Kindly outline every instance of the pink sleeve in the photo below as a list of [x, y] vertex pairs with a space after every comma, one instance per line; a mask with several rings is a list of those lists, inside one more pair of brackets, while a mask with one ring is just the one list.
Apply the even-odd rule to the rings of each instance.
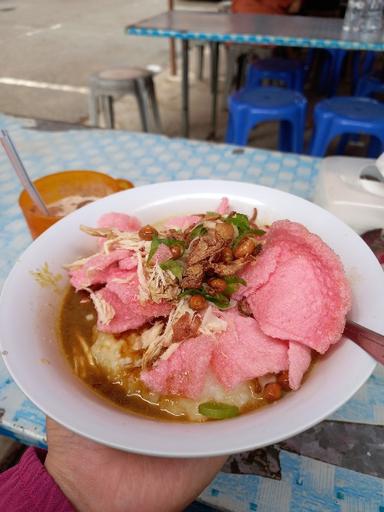
[[46, 471], [42, 461], [45, 457], [45, 451], [33, 448], [28, 448], [17, 465], [10, 469], [0, 474], [0, 511], [25, 512], [74, 512], [74, 509], [48, 472]]

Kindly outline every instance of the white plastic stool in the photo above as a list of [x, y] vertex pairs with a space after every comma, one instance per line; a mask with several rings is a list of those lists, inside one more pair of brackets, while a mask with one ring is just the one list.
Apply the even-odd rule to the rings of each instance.
[[90, 123], [95, 126], [99, 126], [99, 115], [101, 111], [107, 128], [114, 128], [114, 114], [113, 101], [127, 94], [133, 94], [136, 98], [139, 110], [143, 132], [149, 132], [149, 117], [148, 100], [151, 107], [157, 133], [162, 133], [161, 125], [153, 78], [154, 73], [148, 69], [138, 68], [115, 68], [113, 69], [104, 70], [90, 76], [89, 81], [90, 92], [89, 99], [89, 113]]

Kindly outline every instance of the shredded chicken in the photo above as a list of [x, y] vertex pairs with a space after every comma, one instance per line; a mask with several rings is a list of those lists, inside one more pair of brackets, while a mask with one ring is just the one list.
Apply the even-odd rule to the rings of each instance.
[[114, 307], [106, 301], [96, 292], [96, 293], [89, 289], [90, 295], [95, 307], [97, 314], [99, 322], [104, 325], [108, 325], [114, 317], [116, 313]]
[[70, 270], [76, 270], [80, 268], [84, 265], [91, 259], [95, 257], [95, 256], [93, 253], [91, 256], [84, 258], [79, 259], [69, 264], [65, 264], [64, 267], [65, 269]]
[[145, 259], [146, 255], [139, 251], [137, 253], [138, 266], [137, 264], [137, 273], [139, 284], [139, 299], [142, 304], [146, 301], [149, 300], [150, 296], [149, 288], [147, 282], [144, 270], [143, 259]]
[[102, 247], [102, 253], [109, 254], [112, 250], [123, 249], [137, 251], [143, 249], [149, 250], [150, 242], [141, 240], [137, 232], [123, 232], [117, 229], [111, 228], [93, 228], [86, 226], [81, 226], [80, 229], [84, 232], [92, 236], [100, 237], [106, 239]]
[[[190, 337], [195, 337], [200, 334], [211, 336], [219, 332], [225, 331], [228, 323], [214, 314], [214, 306], [208, 306], [202, 318], [188, 306], [188, 302], [183, 298], [175, 309], [170, 314], [166, 325], [163, 332], [160, 335], [160, 326], [157, 329], [158, 334], [156, 338], [155, 334], [156, 330], [153, 330], [150, 334], [149, 344], [143, 356], [142, 367], [145, 368], [158, 359], [164, 359], [161, 354], [163, 349], [167, 349], [162, 353], [167, 353], [166, 359], [178, 348], [170, 349], [175, 345], [179, 346], [181, 342]], [[187, 318], [189, 322], [189, 327], [185, 327]]]
[[118, 230], [114, 228], [95, 228], [83, 225], [80, 225], [80, 230], [89, 235], [98, 237], [107, 238], [109, 239], [112, 238], [118, 237], [121, 232]]
[[227, 328], [227, 322], [214, 314], [214, 308], [210, 305], [206, 310], [202, 319], [201, 324], [199, 328], [199, 333], [207, 335], [212, 335], [216, 333], [225, 331]]
[[163, 322], [157, 321], [153, 326], [143, 331], [138, 341], [140, 348], [145, 350], [153, 343], [159, 338], [163, 330], [164, 326]]
[[136, 233], [122, 233], [122, 235], [115, 239], [107, 240], [103, 245], [104, 251], [107, 253], [111, 252], [111, 250], [124, 249], [129, 250], [133, 250], [136, 252], [142, 250], [149, 252], [150, 242], [142, 240], [138, 237]]
[[163, 270], [157, 262], [152, 268], [147, 277], [147, 286], [150, 299], [155, 302], [158, 303], [164, 300], [174, 300], [177, 298], [181, 291], [176, 278], [172, 272], [168, 270]]
[[161, 355], [159, 358], [161, 360], [166, 360], [177, 350], [181, 343], [182, 342], [176, 342], [178, 343], [174, 343], [167, 348]]
[[188, 302], [184, 299], [182, 299], [175, 308], [170, 314], [166, 325], [162, 334], [155, 339], [153, 341], [148, 347], [144, 354], [143, 359], [143, 368], [147, 367], [147, 366], [159, 356], [163, 348], [167, 348], [172, 342], [173, 332], [173, 325], [187, 312], [193, 316], [194, 312], [188, 305]]

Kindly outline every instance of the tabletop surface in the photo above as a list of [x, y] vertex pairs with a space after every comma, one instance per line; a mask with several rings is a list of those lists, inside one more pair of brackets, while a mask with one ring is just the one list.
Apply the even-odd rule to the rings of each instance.
[[383, 33], [362, 35], [353, 35], [342, 31], [343, 20], [339, 18], [328, 18], [281, 15], [249, 14], [215, 13], [176, 10], [163, 13], [127, 27], [127, 34], [157, 37], [163, 37], [249, 44], [270, 44], [284, 46], [351, 49], [356, 49], [379, 51], [384, 51], [384, 40]]
[[[352, 399], [327, 420], [304, 433], [277, 445], [232, 457], [210, 486], [202, 494], [200, 499], [212, 506], [229, 511], [287, 512], [328, 511], [384, 512], [384, 372], [381, 366]], [[311, 157], [179, 139], [170, 139], [163, 136], [104, 130], [74, 130], [57, 123], [43, 123], [0, 115], [0, 127], [9, 130], [32, 178], [64, 169], [95, 169], [132, 180], [137, 185], [178, 179], [203, 178], [217, 178], [257, 183], [278, 188], [308, 198], [312, 196], [320, 161]], [[30, 244], [30, 238], [17, 204], [20, 187], [12, 172], [4, 155], [0, 152], [0, 286], [19, 254]], [[12, 380], [0, 358], [0, 432], [29, 444], [45, 446], [45, 417], [23, 394]]]

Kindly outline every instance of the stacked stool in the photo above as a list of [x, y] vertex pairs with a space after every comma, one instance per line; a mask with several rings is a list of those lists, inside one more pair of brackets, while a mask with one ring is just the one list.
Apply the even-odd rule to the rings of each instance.
[[368, 157], [375, 158], [384, 150], [384, 104], [370, 98], [354, 97], [335, 97], [318, 102], [315, 108], [314, 115], [315, 131], [311, 142], [310, 155], [320, 157], [325, 155], [329, 143], [337, 136], [351, 134], [365, 134], [371, 136], [371, 141], [368, 152]]
[[321, 60], [321, 66], [318, 78], [318, 91], [330, 96], [335, 94], [339, 85], [343, 63], [347, 54], [347, 50], [326, 48], [322, 49], [308, 49], [305, 66], [307, 78], [314, 64], [316, 56], [319, 56]]
[[153, 79], [154, 73], [148, 69], [138, 68], [116, 68], [114, 69], [104, 70], [92, 75], [89, 80], [90, 93], [89, 100], [89, 113], [90, 123], [95, 126], [99, 126], [99, 114], [102, 113], [107, 128], [114, 128], [114, 114], [113, 101], [125, 95], [130, 94], [135, 95], [138, 106], [143, 132], [149, 132], [149, 114], [148, 101], [151, 107], [155, 125], [156, 131], [161, 132], [161, 125]]
[[283, 82], [286, 87], [295, 91], [302, 92], [304, 87], [304, 68], [302, 62], [276, 57], [275, 58], [261, 59], [254, 62], [248, 66], [246, 82], [245, 86], [247, 89], [263, 85], [264, 80]]
[[320, 75], [320, 90], [326, 92], [330, 96], [335, 95], [340, 82], [342, 67], [347, 54], [346, 50], [338, 49], [325, 49], [326, 57], [325, 61], [323, 64]]
[[303, 143], [307, 103], [306, 99], [301, 93], [288, 89], [276, 87], [258, 87], [253, 89], [243, 89], [231, 95], [228, 102], [229, 115], [226, 138], [226, 142], [242, 146], [246, 145], [251, 129], [262, 122], [275, 120], [280, 121], [279, 142], [279, 150], [284, 151], [291, 151], [299, 153], [303, 151]]
[[[358, 51], [353, 53], [352, 65], [353, 83], [354, 85], [359, 83], [360, 80], [367, 75], [371, 74], [373, 69], [376, 57], [376, 52], [370, 51]], [[358, 95], [356, 89], [353, 95]]]
[[357, 84], [355, 92], [355, 96], [366, 97], [370, 97], [377, 93], [384, 93], [384, 73], [380, 74], [372, 74], [361, 77]]

